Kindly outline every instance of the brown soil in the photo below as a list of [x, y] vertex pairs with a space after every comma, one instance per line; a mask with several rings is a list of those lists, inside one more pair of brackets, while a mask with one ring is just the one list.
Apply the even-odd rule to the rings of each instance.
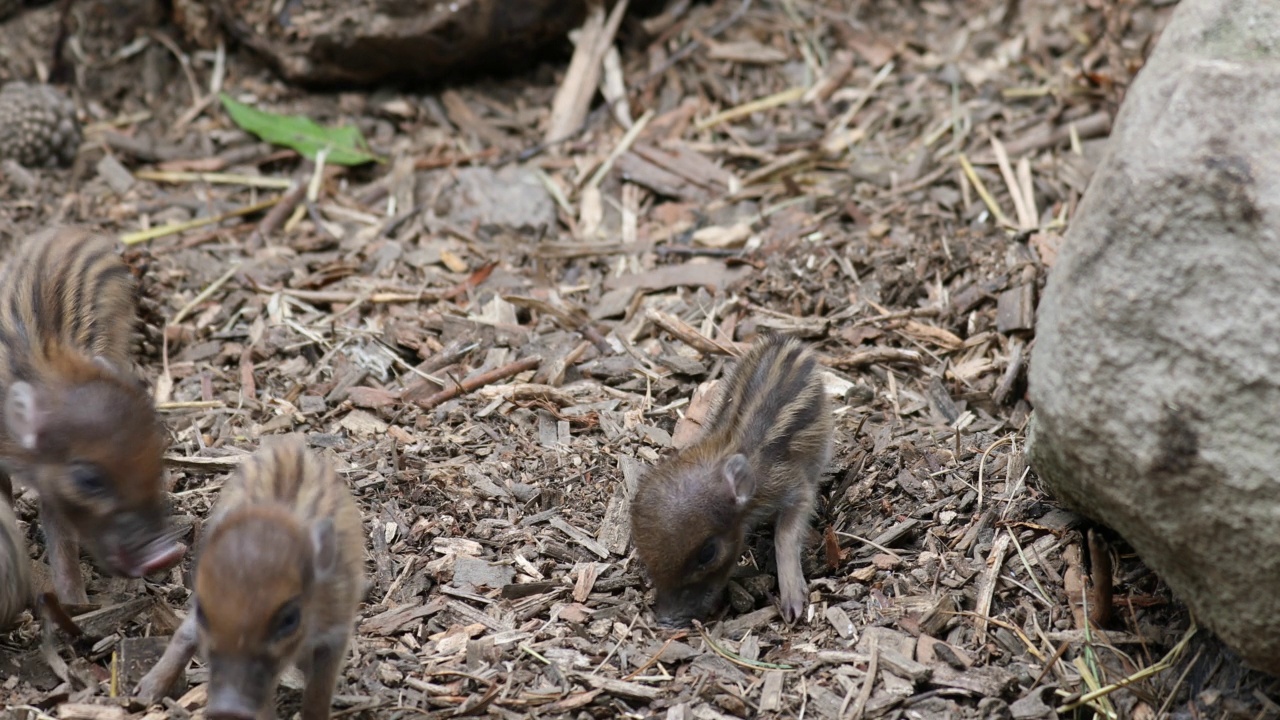
[[[228, 47], [223, 89], [257, 107], [359, 126], [388, 164], [348, 169], [326, 166], [317, 194], [280, 223], [257, 212], [135, 243], [127, 250], [145, 289], [140, 363], [172, 428], [171, 468], [178, 516], [198, 527], [228, 470], [265, 435], [298, 431], [342, 468], [365, 513], [371, 581], [334, 717], [1055, 717], [1084, 693], [1155, 666], [1191, 627], [1186, 610], [1116, 537], [1057, 506], [1025, 466], [1025, 368], [1036, 299], [1121, 98], [1172, 7], [1164, 2], [713, 0], [671, 4], [679, 12], [623, 22], [618, 39], [627, 104], [594, 102], [582, 130], [561, 143], [543, 143], [567, 64], [551, 62], [467, 84], [318, 93], [287, 86], [244, 47]], [[694, 389], [722, 375], [730, 347], [770, 328], [800, 334], [816, 345], [839, 392], [836, 446], [804, 564], [812, 596], [804, 621], [789, 628], [778, 619], [769, 533], [754, 541], [724, 618], [678, 635], [653, 627], [643, 574], [626, 541], [626, 485], [684, 437]], [[193, 48], [145, 2], [81, 1], [73, 7], [70, 90], [86, 119], [86, 143], [72, 169], [0, 170], [0, 234], [7, 242], [53, 222], [79, 222], [121, 235], [227, 212], [290, 194], [248, 179], [311, 180], [315, 164], [240, 132], [209, 93], [216, 53]], [[128, 582], [90, 573], [91, 608], [72, 608], [84, 635], [42, 637], [34, 617], [0, 639], [0, 696], [11, 718], [185, 717], [202, 706], [200, 662], [187, 673], [192, 691], [162, 710], [120, 699], [163, 645], [188, 600], [188, 563], [168, 575]], [[1163, 669], [1062, 716], [1276, 718], [1278, 690], [1201, 631]], [[0, 79], [34, 79], [49, 63], [59, 4], [32, 7], [0, 27]], [[36, 563], [44, 558], [33, 502], [17, 502]], [[243, 176], [225, 184], [156, 174], [160, 171], [216, 171]], [[281, 690], [282, 717], [297, 711], [297, 688]], [[616, 117], [647, 123], [633, 142]]]

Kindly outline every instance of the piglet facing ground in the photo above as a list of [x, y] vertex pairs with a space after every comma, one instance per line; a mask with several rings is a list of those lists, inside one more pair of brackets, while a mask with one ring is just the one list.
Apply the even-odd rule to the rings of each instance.
[[174, 565], [186, 552], [169, 525], [162, 454], [168, 441], [145, 386], [129, 372], [131, 332], [136, 319], [135, 284], [114, 240], [72, 227], [60, 227], [38, 233], [21, 242], [0, 273], [0, 393], [3, 397], [3, 421], [0, 425], [0, 489], [10, 495], [9, 473], [36, 491], [57, 598], [64, 603], [87, 603], [78, 557], [82, 542], [100, 567], [116, 576], [139, 577]]
[[300, 440], [275, 441], [250, 457], [224, 488], [198, 557], [195, 572], [193, 608], [179, 628], [158, 664], [142, 679], [135, 695], [155, 703], [168, 691], [198, 649], [207, 661], [210, 674], [207, 717], [230, 719], [274, 718], [275, 693], [282, 671], [295, 664], [304, 674], [303, 720], [327, 719], [337, 678], [343, 664], [363, 584], [364, 545], [359, 512], [348, 489], [327, 463], [305, 449]]
[[818, 480], [830, 457], [833, 420], [815, 356], [800, 341], [779, 335], [763, 338], [744, 355], [725, 380], [704, 433], [694, 443], [655, 466], [642, 477], [631, 505], [632, 537], [640, 559], [656, 589], [655, 614], [660, 624], [675, 627], [706, 616], [718, 607], [731, 574], [743, 552], [747, 531], [773, 518], [782, 615], [789, 623], [801, 617], [807, 587], [800, 565], [802, 545], [815, 504]]

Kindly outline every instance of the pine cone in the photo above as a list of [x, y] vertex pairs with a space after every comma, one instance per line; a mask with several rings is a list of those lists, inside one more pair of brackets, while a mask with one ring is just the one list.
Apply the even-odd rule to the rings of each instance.
[[82, 138], [82, 134], [74, 104], [56, 88], [48, 85], [13, 81], [0, 88], [0, 158], [10, 158], [27, 167], [69, 165], [74, 159]]

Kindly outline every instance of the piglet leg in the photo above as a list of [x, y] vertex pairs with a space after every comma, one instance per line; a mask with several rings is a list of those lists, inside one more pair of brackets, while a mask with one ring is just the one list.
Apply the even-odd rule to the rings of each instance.
[[779, 513], [775, 530], [775, 549], [778, 572], [781, 612], [783, 619], [789, 623], [795, 622], [801, 615], [804, 607], [807, 585], [801, 569], [802, 542], [809, 529], [809, 524], [814, 504], [813, 492], [809, 492], [796, 501], [785, 505]]
[[47, 544], [47, 554], [58, 599], [63, 605], [87, 604], [88, 600], [79, 561], [79, 543], [65, 519], [54, 505], [42, 497], [40, 503], [40, 515]]
[[308, 662], [304, 662], [302, 668], [307, 678], [302, 702], [301, 715], [302, 720], [326, 720], [330, 717], [332, 701], [338, 676], [346, 650], [346, 638], [320, 643], [312, 652]]
[[198, 635], [194, 606], [171, 639], [163, 654], [156, 664], [140, 681], [133, 694], [148, 704], [157, 704], [173, 686], [195, 653], [198, 645]]

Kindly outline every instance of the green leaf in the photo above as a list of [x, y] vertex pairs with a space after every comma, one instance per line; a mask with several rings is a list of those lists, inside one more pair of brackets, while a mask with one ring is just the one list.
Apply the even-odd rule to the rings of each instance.
[[220, 93], [221, 102], [232, 119], [239, 127], [267, 142], [292, 148], [304, 156], [314, 160], [321, 149], [328, 148], [326, 162], [341, 165], [358, 165], [370, 162], [385, 162], [382, 158], [371, 153], [359, 129], [353, 126], [330, 128], [323, 127], [304, 116], [283, 115], [262, 111], [234, 100], [224, 93]]

